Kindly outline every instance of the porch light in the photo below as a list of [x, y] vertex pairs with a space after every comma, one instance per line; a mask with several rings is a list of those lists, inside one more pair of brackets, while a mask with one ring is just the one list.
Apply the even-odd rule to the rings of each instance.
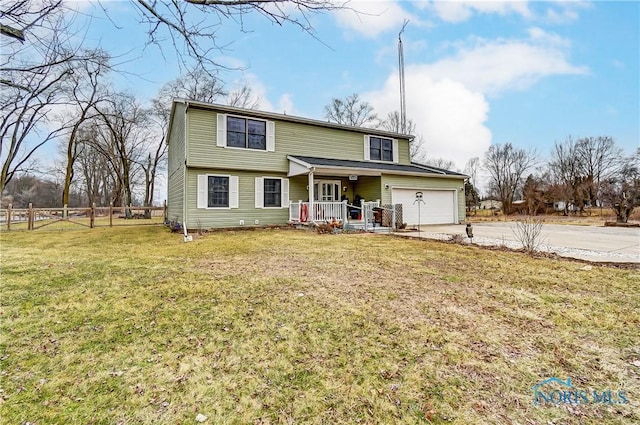
[[387, 191], [388, 190], [390, 186], [388, 185], [390, 184], [385, 184], [384, 187]]

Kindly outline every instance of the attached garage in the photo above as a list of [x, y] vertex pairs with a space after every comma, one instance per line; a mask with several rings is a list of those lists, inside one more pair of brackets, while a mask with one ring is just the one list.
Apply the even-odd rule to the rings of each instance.
[[[409, 225], [426, 224], [445, 224], [458, 223], [458, 203], [456, 190], [430, 190], [418, 189], [392, 188], [392, 203], [395, 204], [399, 203], [403, 205], [403, 221]], [[424, 201], [419, 204], [416, 200], [416, 192], [422, 192]]]

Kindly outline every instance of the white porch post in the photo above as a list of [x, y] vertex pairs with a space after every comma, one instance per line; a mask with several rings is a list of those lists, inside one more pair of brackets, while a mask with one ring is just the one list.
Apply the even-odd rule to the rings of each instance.
[[309, 190], [308, 188], [309, 200], [309, 220], [311, 221], [315, 221], [314, 198], [314, 179], [313, 170], [311, 170], [308, 175], [308, 182]]

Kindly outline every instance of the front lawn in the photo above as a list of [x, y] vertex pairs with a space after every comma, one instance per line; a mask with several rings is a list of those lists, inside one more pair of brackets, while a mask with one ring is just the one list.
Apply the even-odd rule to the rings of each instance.
[[[181, 237], [156, 226], [55, 232], [16, 232], [0, 234], [1, 269], [0, 421], [13, 424], [113, 424], [196, 423], [196, 415], [206, 415], [208, 424], [329, 423], [523, 423], [637, 423], [640, 419], [640, 271], [586, 265], [578, 262], [530, 258], [520, 254], [428, 241], [408, 240], [381, 235], [320, 235], [303, 231], [273, 230], [213, 233], [185, 244]], [[587, 404], [544, 402], [534, 407], [534, 386], [550, 377], [570, 378], [574, 390], [589, 393]], [[612, 391], [612, 400], [593, 400], [592, 391]], [[550, 385], [546, 394], [558, 397], [566, 388]]]

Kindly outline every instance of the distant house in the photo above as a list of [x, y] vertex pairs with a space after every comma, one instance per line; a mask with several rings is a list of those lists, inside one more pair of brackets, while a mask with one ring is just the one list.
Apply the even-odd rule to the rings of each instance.
[[480, 203], [480, 209], [498, 209], [498, 210], [502, 208], [502, 202], [497, 200], [489, 199], [485, 199], [487, 200], [482, 200]]
[[[409, 151], [413, 136], [342, 125], [292, 116], [186, 100], [175, 100], [172, 105], [168, 142], [168, 218], [184, 223], [189, 228], [204, 228], [275, 225], [293, 222], [343, 221], [362, 219], [362, 208], [368, 202], [379, 207], [402, 204], [402, 220], [410, 225], [420, 223], [458, 223], [465, 220], [464, 182], [467, 175], [410, 162]], [[421, 201], [416, 200], [416, 192], [422, 192]]]

